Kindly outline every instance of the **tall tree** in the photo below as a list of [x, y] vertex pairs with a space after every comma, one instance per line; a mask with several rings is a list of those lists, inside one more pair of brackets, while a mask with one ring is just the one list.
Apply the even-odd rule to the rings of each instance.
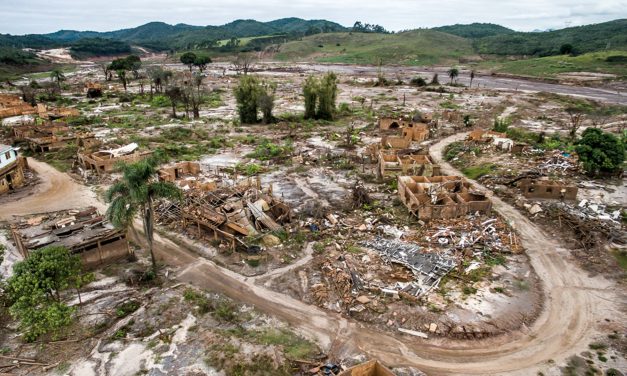
[[56, 68], [51, 71], [50, 76], [51, 80], [56, 83], [58, 89], [60, 90], [61, 88], [61, 82], [65, 81], [66, 79], [65, 75], [63, 73], [60, 69]]
[[447, 73], [451, 80], [450, 83], [452, 86], [454, 79], [456, 79], [457, 78], [459, 74], [459, 70], [456, 68], [450, 68]]
[[314, 118], [328, 120], [332, 120], [334, 115], [337, 96], [337, 77], [333, 72], [329, 72], [320, 79], [313, 76], [308, 77], [303, 88], [303, 94], [305, 98], [305, 119]]
[[305, 81], [303, 88], [303, 92], [305, 103], [305, 108], [304, 119], [312, 119], [316, 117], [316, 113], [319, 81], [311, 74]]
[[188, 66], [191, 73], [195, 62], [197, 58], [196, 54], [192, 52], [186, 52], [181, 55], [180, 58], [181, 63], [182, 63]]
[[157, 154], [151, 157], [135, 163], [121, 165], [122, 177], [107, 190], [105, 196], [106, 202], [110, 203], [106, 213], [107, 217], [113, 225], [119, 228], [129, 228], [138, 213], [141, 216], [152, 264], [153, 272], [157, 273], [157, 266], [153, 248], [154, 222], [154, 200], [160, 198], [182, 199], [182, 193], [174, 183], [157, 181], [157, 167], [161, 159]]
[[234, 89], [234, 93], [237, 103], [237, 107], [241, 123], [246, 124], [252, 124], [257, 123], [258, 119], [257, 115], [258, 113], [258, 100], [260, 89], [260, 82], [258, 78], [254, 76], [245, 75], [240, 77], [238, 86]]
[[197, 67], [201, 73], [205, 70], [208, 64], [212, 63], [212, 61], [210, 57], [202, 55], [199, 56], [198, 55], [194, 61], [193, 65]]
[[7, 280], [7, 292], [11, 303], [9, 311], [11, 315], [19, 321], [19, 327], [27, 341], [32, 341], [41, 335], [51, 332], [56, 334], [71, 322], [74, 309], [63, 303], [61, 297], [61, 292], [69, 288], [73, 287], [81, 268], [79, 258], [70, 254], [65, 247], [57, 246], [48, 246], [33, 252], [23, 261], [16, 263], [13, 268], [14, 275]]

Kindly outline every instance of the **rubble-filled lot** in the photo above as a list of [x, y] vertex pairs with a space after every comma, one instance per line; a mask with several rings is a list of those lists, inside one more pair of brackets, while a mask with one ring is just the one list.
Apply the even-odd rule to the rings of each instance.
[[554, 138], [554, 145], [549, 141], [542, 146], [528, 145], [519, 153], [503, 151], [491, 143], [459, 142], [448, 146], [446, 158], [470, 177], [475, 178], [541, 225], [568, 245], [583, 267], [592, 272], [621, 277], [624, 272], [620, 267], [627, 242], [624, 214], [626, 209], [627, 189], [621, 178], [616, 177], [592, 179], [581, 170], [576, 155], [569, 151]]
[[[80, 116], [63, 119], [73, 134], [88, 132], [93, 143], [74, 137], [55, 151], [26, 152], [67, 172], [75, 180], [101, 192], [119, 177], [119, 173], [86, 168], [76, 155], [121, 150], [131, 144], [142, 150], [163, 152], [172, 162], [197, 162], [205, 176], [190, 178], [184, 187], [252, 179], [260, 182], [256, 190], [192, 197], [174, 210], [171, 203], [159, 203], [158, 233], [182, 247], [193, 245], [196, 253], [279, 292], [407, 340], [413, 337], [447, 340], [478, 340], [528, 328], [541, 312], [544, 292], [519, 240], [506, 219], [487, 209], [481, 213], [468, 209], [466, 200], [454, 201], [465, 210], [454, 218], [424, 220], [410, 214], [398, 196], [398, 171], [438, 175], [436, 168], [396, 168], [396, 160], [428, 161], [429, 145], [440, 137], [478, 127], [491, 129], [497, 117], [511, 122], [510, 127], [546, 133], [547, 141], [557, 142], [550, 134], [570, 131], [564, 98], [550, 95], [444, 86], [438, 91], [408, 86], [409, 76], [402, 85], [374, 86], [375, 78], [348, 68], [340, 76], [337, 117], [333, 122], [302, 119], [302, 85], [310, 66], [262, 71], [258, 74], [277, 83], [274, 124], [242, 126], [237, 118], [233, 89], [238, 81], [234, 73], [219, 65], [209, 70], [203, 84], [210, 94], [197, 119], [182, 117], [186, 110], [180, 105], [174, 108], [178, 116], [172, 119], [172, 108], [164, 94], [149, 94], [133, 81], [125, 93], [118, 81], [105, 81], [98, 66], [85, 66], [67, 78], [68, 88], [55, 102], [80, 110]], [[84, 290], [82, 312], [67, 341], [46, 343], [42, 348], [21, 344], [12, 327], [5, 330], [6, 344], [20, 365], [7, 370], [25, 374], [40, 367], [72, 375], [149, 373], [226, 374], [299, 374], [321, 365], [326, 359], [315, 345], [290, 330], [285, 324], [222, 296], [167, 281], [161, 286], [135, 285], [142, 275], [130, 274], [131, 285], [120, 282], [130, 271], [103, 271], [111, 277], [101, 279]], [[571, 150], [529, 148], [513, 155], [492, 144], [454, 145], [449, 160], [542, 225], [547, 232], [560, 236], [584, 266], [600, 273], [622, 275], [614, 257], [624, 257], [624, 224], [620, 215], [626, 201], [624, 184], [617, 180], [592, 181], [580, 174]], [[376, 125], [378, 117], [409, 118], [418, 114], [428, 122], [429, 140], [409, 142], [408, 150], [395, 151], [381, 138], [402, 136], [399, 131], [385, 132]], [[524, 197], [514, 181], [524, 174], [528, 178], [545, 177], [578, 187], [577, 200], [551, 202]], [[624, 128], [625, 114], [614, 110], [608, 114], [595, 113], [585, 120], [584, 126], [598, 125], [611, 131]], [[85, 81], [101, 81], [104, 92], [102, 98], [85, 98]], [[374, 144], [396, 157], [383, 174], [377, 153], [371, 153]], [[488, 199], [473, 188], [463, 192], [453, 189], [446, 200], [457, 200], [461, 194]], [[289, 218], [274, 210], [279, 202], [289, 208]], [[8, 121], [2, 132], [7, 135], [19, 122]], [[191, 217], [208, 219], [204, 230]], [[596, 251], [608, 243], [614, 249], [608, 253]], [[187, 213], [189, 222], [179, 220]]]

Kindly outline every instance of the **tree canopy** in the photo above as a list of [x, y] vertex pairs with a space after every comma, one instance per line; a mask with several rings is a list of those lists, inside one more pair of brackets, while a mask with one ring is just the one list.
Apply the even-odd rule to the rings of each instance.
[[618, 171], [622, 168], [625, 157], [625, 147], [621, 140], [612, 134], [597, 128], [588, 128], [582, 134], [582, 138], [576, 142], [575, 148], [584, 169], [588, 174], [593, 175], [600, 173], [610, 173]]
[[12, 316], [19, 321], [19, 327], [27, 341], [32, 341], [44, 334], [51, 332], [57, 335], [59, 331], [70, 323], [75, 309], [64, 304], [61, 299], [61, 292], [72, 287], [76, 287], [75, 283], [80, 275], [81, 266], [79, 258], [70, 254], [66, 248], [59, 246], [49, 246], [32, 252], [25, 260], [15, 264], [13, 268], [14, 274], [7, 280], [7, 293], [11, 303], [9, 311]]

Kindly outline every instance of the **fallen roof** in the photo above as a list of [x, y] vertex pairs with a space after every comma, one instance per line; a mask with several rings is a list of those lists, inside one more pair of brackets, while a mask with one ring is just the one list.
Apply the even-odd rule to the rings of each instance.
[[63, 246], [71, 250], [84, 244], [114, 235], [118, 235], [122, 231], [117, 229], [97, 212], [95, 207], [78, 210], [66, 210], [30, 216], [23, 218], [12, 226], [14, 234], [18, 237], [26, 250], [36, 250], [46, 246]]

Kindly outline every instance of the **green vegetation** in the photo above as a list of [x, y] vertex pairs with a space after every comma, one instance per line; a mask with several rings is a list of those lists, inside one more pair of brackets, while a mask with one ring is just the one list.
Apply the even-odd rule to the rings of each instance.
[[592, 52], [576, 56], [566, 55], [561, 55], [501, 62], [493, 63], [494, 62], [479, 64], [485, 68], [489, 68], [499, 72], [543, 78], [556, 78], [559, 74], [573, 72], [589, 72], [609, 74], [614, 74], [620, 77], [627, 77], [627, 66], [622, 59], [627, 59], [627, 51], [603, 51], [601, 52]]
[[275, 57], [280, 60], [298, 60], [309, 59], [321, 62], [357, 64], [375, 64], [379, 58], [386, 64], [425, 65], [450, 63], [459, 61], [461, 57], [474, 55], [470, 41], [460, 37], [432, 30], [416, 30], [395, 34], [365, 33], [336, 33], [322, 34], [306, 37], [301, 40], [289, 42], [280, 46], [280, 51]]
[[605, 50], [609, 47], [616, 50], [627, 50], [627, 40], [626, 36], [627, 26], [627, 19], [621, 19], [592, 25], [573, 27], [547, 32], [516, 32], [490, 36], [475, 40], [473, 44], [477, 52], [483, 54], [506, 55], [548, 56], [560, 54], [561, 47], [565, 44], [572, 44], [574, 53], [578, 54]]
[[303, 89], [303, 93], [305, 100], [305, 110], [304, 119], [314, 119], [332, 120], [336, 109], [337, 89], [338, 78], [333, 72], [329, 72], [320, 79], [310, 75], [305, 82]]
[[596, 175], [600, 173], [612, 173], [622, 169], [625, 158], [625, 145], [621, 140], [612, 134], [597, 128], [588, 128], [583, 133], [581, 139], [576, 142], [575, 149], [577, 153], [585, 171], [590, 175]]
[[123, 174], [122, 178], [111, 186], [105, 193], [105, 201], [110, 204], [107, 210], [106, 215], [113, 225], [119, 228], [127, 228], [131, 225], [137, 214], [141, 215], [144, 226], [144, 233], [146, 237], [151, 258], [153, 272], [157, 274], [157, 266], [153, 251], [154, 219], [154, 201], [159, 198], [182, 198], [182, 193], [178, 187], [169, 182], [161, 182], [156, 180], [157, 170], [160, 160], [159, 155], [154, 155], [149, 158], [130, 164], [121, 164], [120, 169]]
[[129, 44], [118, 40], [99, 38], [84, 38], [76, 41], [70, 44], [70, 51], [72, 56], [77, 59], [83, 59], [95, 56], [112, 56], [132, 53], [131, 52], [131, 48]]
[[623, 250], [615, 249], [617, 250], [612, 251], [612, 253], [616, 260], [619, 266], [625, 271], [627, 271], [627, 251]]
[[262, 111], [262, 120], [266, 125], [274, 120], [272, 113], [274, 106], [274, 96], [276, 88], [275, 84], [264, 81], [255, 76], [248, 75], [244, 75], [240, 78], [238, 86], [234, 89], [234, 93], [237, 103], [237, 108], [241, 124], [253, 124], [258, 122], [258, 112]]
[[288, 142], [283, 145], [279, 145], [275, 144], [268, 139], [264, 138], [260, 142], [252, 153], [248, 154], [247, 157], [256, 159], [264, 161], [274, 159], [283, 159], [289, 156], [293, 152], [293, 148], [292, 144]]
[[78, 257], [71, 255], [66, 248], [57, 246], [49, 246], [32, 252], [28, 258], [15, 264], [13, 268], [14, 275], [7, 280], [7, 293], [10, 304], [9, 311], [13, 318], [19, 321], [19, 328], [27, 341], [33, 341], [43, 334], [52, 333], [55, 337], [59, 335], [62, 329], [71, 323], [73, 313], [75, 309], [64, 304], [61, 299], [61, 292], [76, 286], [74, 282], [80, 274], [80, 261]]
[[474, 23], [465, 25], [459, 24], [451, 25], [433, 28], [432, 30], [434, 30], [450, 34], [466, 38], [481, 38], [491, 36], [515, 33], [515, 31], [499, 25], [488, 23]]
[[487, 164], [482, 164], [474, 166], [467, 167], [462, 169], [462, 172], [470, 179], [474, 180], [478, 178], [489, 174], [495, 170], [497, 166], [490, 163], [485, 163]]

